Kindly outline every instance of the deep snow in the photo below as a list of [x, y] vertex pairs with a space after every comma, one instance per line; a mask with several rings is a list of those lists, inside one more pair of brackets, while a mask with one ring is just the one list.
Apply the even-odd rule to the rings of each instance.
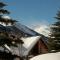
[[51, 53], [39, 55], [32, 58], [29, 60], [60, 60], [60, 52], [56, 52], [58, 53]]

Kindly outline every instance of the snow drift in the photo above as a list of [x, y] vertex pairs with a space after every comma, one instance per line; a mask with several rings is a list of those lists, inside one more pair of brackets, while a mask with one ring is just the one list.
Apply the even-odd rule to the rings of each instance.
[[32, 58], [29, 60], [60, 60], [60, 52], [56, 52], [58, 53], [51, 53], [39, 55]]

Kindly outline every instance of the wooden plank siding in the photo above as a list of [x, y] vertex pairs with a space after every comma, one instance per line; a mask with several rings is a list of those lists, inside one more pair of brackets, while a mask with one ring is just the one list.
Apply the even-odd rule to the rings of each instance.
[[39, 39], [39, 40], [32, 49], [29, 54], [30, 55], [36, 56], [36, 55], [48, 53], [48, 48], [42, 39]]

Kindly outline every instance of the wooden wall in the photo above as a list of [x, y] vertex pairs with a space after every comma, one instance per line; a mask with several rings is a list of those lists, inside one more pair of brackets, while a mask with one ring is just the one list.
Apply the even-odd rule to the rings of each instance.
[[41, 38], [32, 49], [29, 54], [30, 55], [34, 55], [35, 56], [40, 54], [44, 54], [48, 52], [48, 49], [46, 45]]

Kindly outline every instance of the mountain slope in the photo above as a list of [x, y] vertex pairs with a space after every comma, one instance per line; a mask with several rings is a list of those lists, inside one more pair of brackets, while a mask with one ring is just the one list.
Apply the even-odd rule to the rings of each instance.
[[39, 33], [45, 35], [43, 36], [48, 36], [50, 32], [50, 27], [45, 25], [41, 26], [34, 27], [36, 28], [34, 30]]

